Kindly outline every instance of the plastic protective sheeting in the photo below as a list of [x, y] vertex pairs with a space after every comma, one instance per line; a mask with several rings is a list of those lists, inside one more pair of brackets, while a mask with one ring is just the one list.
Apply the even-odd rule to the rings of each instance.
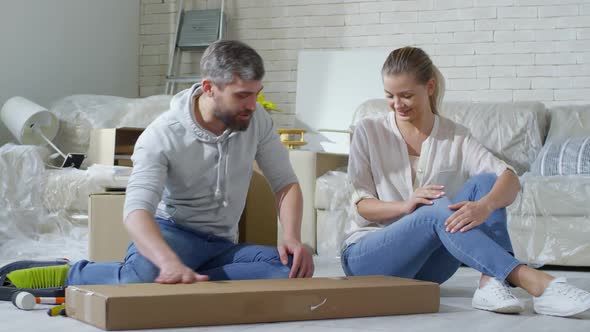
[[[50, 212], [56, 213], [65, 212], [69, 214], [74, 214], [87, 213], [88, 196], [91, 192], [95, 192], [100, 190], [99, 186], [95, 183], [93, 183], [88, 175], [88, 171], [71, 168], [66, 169], [47, 169], [43, 178], [43, 206]], [[76, 220], [80, 221], [79, 216]]]
[[[522, 189], [514, 203], [508, 207], [508, 228], [516, 258], [523, 262], [536, 267], [547, 265], [580, 266], [590, 266], [590, 204], [586, 201], [590, 194], [590, 176], [537, 176], [527, 173], [520, 178]], [[355, 216], [350, 200], [352, 189], [344, 172], [329, 172], [316, 180], [316, 202], [330, 202], [322, 205], [326, 210], [319, 209], [317, 223], [317, 247], [318, 255], [324, 257], [340, 256], [340, 246], [342, 241], [350, 231], [347, 227], [351, 227], [349, 220]]]
[[66, 153], [86, 153], [88, 150], [91, 128], [110, 128], [131, 127], [144, 128], [162, 113], [169, 109], [170, 95], [158, 95], [145, 98], [135, 99], [111, 96], [91, 95], [73, 95], [60, 100], [51, 107], [50, 111], [56, 115], [60, 121], [60, 128], [53, 142]]
[[537, 156], [543, 145], [546, 132], [547, 114], [544, 104], [537, 102], [488, 103], [447, 102], [442, 105], [441, 114], [446, 117], [468, 128], [475, 139], [483, 145], [497, 157], [503, 160], [513, 167], [519, 175], [529, 171], [531, 165]]
[[527, 172], [521, 179], [522, 190], [513, 204], [508, 207], [508, 227], [516, 257], [522, 261], [538, 266], [545, 265], [590, 266], [590, 205], [587, 200], [590, 195], [590, 176], [536, 176]]
[[354, 207], [351, 203], [353, 188], [347, 178], [347, 173], [340, 171], [330, 171], [317, 179], [316, 186], [316, 196], [321, 196], [329, 199], [328, 209], [322, 212], [325, 214], [323, 218], [318, 218], [317, 229], [317, 251], [319, 256], [328, 257], [339, 257], [342, 244], [350, 230], [351, 225], [350, 221], [355, 211], [351, 211]]
[[95, 165], [87, 170], [69, 169], [45, 169], [48, 152], [47, 148], [7, 144], [0, 148], [0, 260], [56, 258], [64, 257], [74, 260], [87, 258], [88, 246], [87, 206], [89, 193], [102, 191], [107, 187], [124, 187], [131, 169], [126, 167]]
[[568, 105], [566, 106], [559, 106], [550, 109], [551, 124], [547, 136], [547, 141], [556, 140], [573, 137], [587, 136], [590, 135], [590, 105]]
[[81, 170], [73, 168], [61, 169], [47, 169], [44, 178], [44, 190], [43, 201], [44, 207], [50, 212], [65, 211], [70, 215], [76, 215], [76, 220], [81, 220], [80, 215], [87, 214], [88, 198], [91, 193], [101, 192], [108, 188], [125, 188], [131, 171], [131, 167], [101, 165], [96, 164], [85, 170]]
[[[0, 148], [0, 194], [0, 254], [3, 259], [17, 259], [45, 257], [49, 258], [64, 257], [70, 253], [74, 254], [84, 252], [84, 249], [79, 247], [80, 240], [70, 235], [76, 234], [71, 230], [76, 227], [66, 219], [60, 217], [54, 213], [49, 213], [43, 204], [44, 192], [45, 161], [39, 148], [32, 146], [25, 146], [6, 144]], [[58, 239], [47, 239], [59, 233], [66, 235]]]

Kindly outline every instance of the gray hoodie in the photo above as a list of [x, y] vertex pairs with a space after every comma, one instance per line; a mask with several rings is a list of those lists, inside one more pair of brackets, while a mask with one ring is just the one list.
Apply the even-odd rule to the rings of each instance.
[[133, 210], [143, 209], [154, 215], [194, 229], [200, 232], [220, 236], [235, 242], [240, 217], [243, 210], [255, 159], [262, 170], [275, 193], [297, 180], [289, 161], [288, 150], [282, 145], [268, 113], [258, 104], [247, 130], [241, 131], [225, 130], [219, 137], [201, 127], [194, 118], [192, 96], [202, 94], [198, 85], [194, 86], [175, 95], [171, 101], [170, 110], [162, 114], [147, 127], [137, 141], [132, 158], [134, 167], [128, 183], [124, 212], [124, 221]]

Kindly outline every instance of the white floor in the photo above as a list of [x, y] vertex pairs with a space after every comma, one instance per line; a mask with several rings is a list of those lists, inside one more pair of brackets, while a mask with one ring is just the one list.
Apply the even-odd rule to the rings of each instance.
[[[574, 318], [563, 318], [535, 315], [532, 310], [532, 302], [525, 292], [516, 289], [515, 294], [527, 303], [526, 313], [518, 315], [505, 315], [490, 313], [473, 309], [470, 303], [479, 276], [473, 269], [461, 268], [450, 280], [441, 286], [441, 305], [439, 313], [429, 314], [347, 319], [261, 324], [236, 325], [213, 327], [147, 330], [144, 331], [210, 331], [233, 332], [247, 331], [252, 332], [266, 331], [281, 332], [316, 331], [337, 332], [368, 331], [460, 331], [464, 330], [475, 331], [491, 331], [495, 332], [516, 331], [522, 332], [533, 331], [537, 332], [548, 331], [590, 331], [590, 312], [586, 312]], [[10, 302], [0, 302], [0, 331], [101, 331], [101, 330], [69, 318], [47, 316], [45, 309], [26, 311], [17, 310]], [[547, 271], [556, 276], [564, 276], [574, 285], [590, 291], [590, 272], [559, 271]], [[343, 274], [337, 261], [321, 259], [316, 262], [316, 277], [339, 276]]]

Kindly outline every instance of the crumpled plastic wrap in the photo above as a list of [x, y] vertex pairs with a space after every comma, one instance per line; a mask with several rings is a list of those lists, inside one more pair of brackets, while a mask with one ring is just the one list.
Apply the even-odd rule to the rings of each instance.
[[[7, 144], [0, 148], [0, 194], [0, 254], [3, 259], [44, 258], [52, 258], [69, 256], [74, 258], [87, 250], [79, 245], [85, 243], [82, 233], [88, 233], [73, 230], [77, 227], [67, 219], [48, 211], [43, 205], [44, 193], [45, 161], [43, 156], [47, 154], [47, 150], [32, 146], [26, 146]], [[63, 234], [56, 240], [55, 234]]]
[[127, 98], [111, 96], [93, 95], [72, 95], [57, 101], [49, 110], [56, 115], [60, 121], [60, 128], [54, 142], [64, 153], [87, 153], [92, 128], [110, 128], [131, 127], [144, 128], [162, 113], [169, 109], [171, 95], [159, 95], [142, 98]]
[[353, 207], [351, 200], [353, 190], [352, 186], [347, 179], [347, 173], [342, 171], [329, 171], [317, 179], [316, 184], [316, 197], [329, 198], [328, 207], [326, 210], [318, 210], [317, 231], [317, 250], [318, 256], [327, 257], [339, 257], [342, 244], [352, 225], [350, 221], [354, 214]]
[[[67, 257], [73, 260], [88, 258], [88, 217], [87, 213], [88, 197], [90, 193], [103, 191], [107, 187], [125, 187], [131, 168], [116, 166], [93, 165], [88, 170], [68, 169], [54, 169], [45, 166], [53, 162], [48, 156], [55, 151], [39, 147], [6, 144], [0, 147], [0, 259], [5, 260]], [[91, 128], [137, 127], [144, 128], [158, 116], [169, 109], [171, 96], [163, 95], [134, 99], [110, 96], [90, 95], [74, 95], [59, 100], [49, 109], [60, 119], [60, 129], [53, 142], [65, 153], [76, 152], [87, 153]]]
[[49, 150], [41, 147], [6, 144], [0, 148], [0, 233], [0, 259], [5, 260], [54, 258], [65, 257], [74, 260], [87, 258], [88, 247], [87, 206], [89, 193], [103, 191], [107, 187], [124, 187], [130, 172], [130, 167], [95, 165], [86, 170], [70, 169], [45, 169]]
[[583, 266], [590, 266], [590, 205], [587, 200], [590, 195], [590, 176], [573, 175], [569, 176], [540, 176], [530, 173], [526, 173], [520, 178], [522, 189], [514, 203], [508, 207], [508, 227], [516, 257], [521, 260], [535, 266], [548, 265]]
[[73, 168], [59, 169], [47, 169], [43, 181], [44, 181], [43, 204], [46, 209], [51, 212], [56, 212], [61, 211], [76, 216], [76, 220], [81, 221], [88, 219], [81, 217], [87, 214], [88, 198], [91, 193], [102, 192], [107, 188], [125, 188], [131, 171], [131, 167], [115, 166], [111, 166], [96, 164], [88, 168], [88, 170], [81, 170]]
[[[88, 175], [88, 171], [71, 168], [65, 169], [47, 169], [42, 179], [43, 183], [43, 205], [49, 212], [56, 213], [64, 213], [73, 214], [86, 212], [89, 193], [101, 190], [97, 183], [94, 183]], [[77, 221], [82, 221], [78, 217]]]

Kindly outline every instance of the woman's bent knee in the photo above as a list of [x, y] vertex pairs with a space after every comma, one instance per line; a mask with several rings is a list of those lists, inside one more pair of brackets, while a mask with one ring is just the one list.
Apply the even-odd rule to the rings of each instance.
[[414, 213], [416, 218], [430, 218], [434, 222], [438, 224], [442, 224], [452, 215], [453, 211], [448, 208], [451, 202], [447, 197], [444, 197], [434, 200], [432, 205], [424, 205], [417, 209]]

